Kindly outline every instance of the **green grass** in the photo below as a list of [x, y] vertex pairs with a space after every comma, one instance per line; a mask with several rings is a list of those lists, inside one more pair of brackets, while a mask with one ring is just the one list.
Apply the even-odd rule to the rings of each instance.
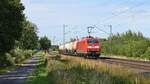
[[113, 76], [108, 73], [103, 73], [99, 72], [92, 68], [87, 65], [73, 64], [69, 64], [72, 62], [66, 61], [64, 63], [64, 59], [63, 61], [57, 60], [59, 61], [55, 60], [51, 60], [52, 65], [51, 63], [49, 67], [49, 71], [48, 78], [49, 84], [132, 84], [132, 81], [129, 80], [125, 78], [122, 78], [118, 76]]
[[45, 68], [45, 65], [44, 64], [40, 64], [37, 68], [32, 75], [33, 76], [29, 76], [31, 77], [27, 84], [49, 84], [47, 80], [48, 80], [47, 74], [48, 74]]
[[106, 64], [94, 61], [77, 58], [71, 57], [62, 57], [64, 58], [56, 59], [49, 59], [48, 70], [49, 74], [48, 75], [48, 80], [49, 84], [150, 84], [149, 78], [146, 78], [141, 75], [136, 74], [138, 73], [132, 72], [132, 70], [117, 66], [109, 66]]
[[42, 52], [39, 53], [40, 60], [38, 66], [37, 66], [35, 71], [29, 76], [29, 81], [28, 79], [27, 84], [49, 84], [47, 80], [48, 80], [47, 74], [48, 74], [45, 63], [45, 59], [44, 61], [45, 57], [45, 54]]
[[78, 58], [70, 57], [55, 55], [50, 55], [48, 61], [48, 63], [47, 67], [44, 65], [44, 61], [41, 61], [39, 66], [37, 68], [32, 75], [30, 81], [29, 80], [28, 84], [150, 84], [150, 78], [146, 78], [141, 75], [139, 75], [133, 71], [129, 69], [124, 68], [119, 66], [109, 66], [106, 64], [99, 62], [88, 60]]

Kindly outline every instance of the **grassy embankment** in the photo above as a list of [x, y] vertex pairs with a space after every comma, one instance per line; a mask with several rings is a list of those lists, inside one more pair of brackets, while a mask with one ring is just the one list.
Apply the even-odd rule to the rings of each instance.
[[7, 59], [6, 61], [8, 65], [2, 66], [0, 68], [0, 74], [3, 74], [16, 69], [18, 67], [22, 66], [22, 65], [25, 61], [33, 56], [36, 52], [37, 51], [29, 50], [23, 50], [16, 48], [18, 49], [15, 49], [11, 51], [10, 52], [5, 54], [5, 55]]
[[111, 66], [100, 62], [88, 60], [83, 59], [79, 58], [72, 57], [68, 57], [56, 55], [57, 56], [51, 55], [48, 60], [48, 62], [47, 69], [44, 65], [44, 61], [41, 61], [41, 63], [37, 68], [35, 72], [33, 73], [33, 77], [29, 84], [150, 84], [150, 78], [146, 78], [141, 75], [139, 75], [132, 70], [124, 68], [120, 66]]

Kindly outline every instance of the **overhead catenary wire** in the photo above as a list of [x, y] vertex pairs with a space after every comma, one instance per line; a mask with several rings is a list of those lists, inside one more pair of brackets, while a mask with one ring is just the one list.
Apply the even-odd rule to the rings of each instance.
[[109, 33], [101, 29], [95, 25], [93, 26], [100, 31], [105, 33], [109, 35], [111, 35]]
[[[100, 25], [105, 26], [107, 25], [105, 23], [116, 17], [126, 13], [129, 11], [133, 10], [133, 9], [144, 5], [149, 1], [147, 0], [134, 6], [125, 10], [120, 12], [116, 14], [114, 14], [111, 16], [104, 18], [102, 22], [100, 23], [99, 21], [97, 24], [101, 23], [100, 24]], [[109, 33], [102, 29], [96, 26], [94, 27], [99, 30], [100, 30], [100, 31], [105, 33], [109, 35], [111, 35]], [[121, 24], [116, 24], [119, 25]]]
[[100, 23], [101, 23], [101, 24], [110, 20], [116, 17], [128, 12], [129, 11], [141, 6], [145, 5], [149, 0], [146, 0], [146, 1], [138, 4], [132, 7], [120, 12], [116, 14], [114, 14], [111, 16], [107, 17], [103, 19], [103, 22], [99, 22], [96, 24]]
[[[146, 4], [148, 0], [147, 0], [143, 2], [129, 8], [116, 14], [114, 14], [111, 16], [107, 17], [103, 19], [103, 22], [99, 22], [96, 24], [100, 23], [104, 26], [105, 25], [107, 25], [103, 23], [109, 21], [112, 19], [123, 14], [127, 13], [127, 12], [132, 10], [138, 7], [142, 6]], [[110, 35], [108, 32], [104, 30], [99, 28], [99, 27], [94, 25], [94, 27], [97, 27], [95, 28], [107, 34], [108, 35]]]

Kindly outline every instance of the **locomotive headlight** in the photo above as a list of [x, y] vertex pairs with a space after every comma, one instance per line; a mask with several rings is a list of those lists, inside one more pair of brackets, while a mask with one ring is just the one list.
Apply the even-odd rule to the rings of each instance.
[[88, 48], [94, 48], [92, 46], [88, 46]]
[[99, 48], [99, 46], [95, 46], [95, 48]]
[[99, 48], [99, 46], [88, 46], [88, 48]]

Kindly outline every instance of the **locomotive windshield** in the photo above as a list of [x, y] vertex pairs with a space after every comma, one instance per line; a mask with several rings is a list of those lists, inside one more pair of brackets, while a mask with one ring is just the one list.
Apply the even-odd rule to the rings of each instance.
[[89, 40], [88, 43], [91, 44], [95, 44], [99, 43], [98, 40]]

